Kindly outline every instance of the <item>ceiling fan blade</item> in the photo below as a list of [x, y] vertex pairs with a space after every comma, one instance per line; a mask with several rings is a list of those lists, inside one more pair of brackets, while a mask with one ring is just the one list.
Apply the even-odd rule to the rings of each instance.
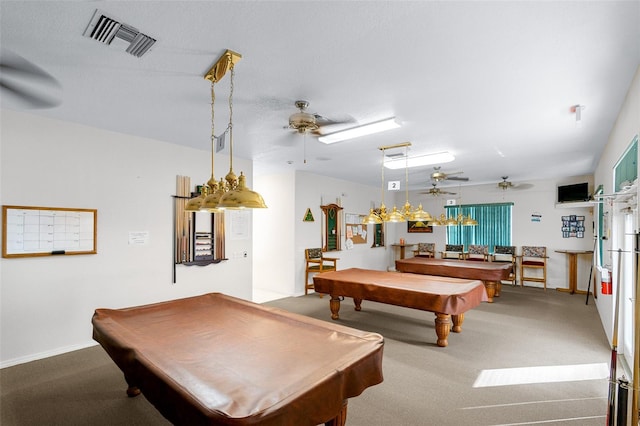
[[0, 87], [2, 91], [9, 95], [8, 103], [15, 103], [22, 107], [35, 108], [49, 108], [57, 106], [61, 103], [60, 96], [61, 85], [54, 77], [40, 67], [16, 54], [7, 50], [2, 50], [0, 53]]
[[327, 119], [318, 120], [316, 121], [319, 127], [313, 133], [320, 136], [326, 135], [353, 127], [357, 125], [357, 122], [352, 118], [347, 118], [343, 120]]
[[519, 184], [515, 184], [511, 187], [514, 189], [519, 190], [524, 190], [532, 188], [535, 185], [527, 183], [526, 183], [523, 183]]
[[470, 179], [467, 177], [463, 177], [451, 176], [447, 176], [446, 179], [447, 180], [465, 181], [467, 181]]
[[18, 85], [8, 83], [4, 81], [0, 80], [0, 88], [12, 95], [16, 98], [16, 101], [22, 104], [26, 107], [37, 109], [53, 108], [61, 103], [60, 99], [48, 96], [42, 93], [39, 94]]

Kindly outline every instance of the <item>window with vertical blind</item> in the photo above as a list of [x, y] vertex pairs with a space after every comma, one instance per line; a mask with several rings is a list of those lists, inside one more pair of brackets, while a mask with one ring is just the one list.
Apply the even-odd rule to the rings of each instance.
[[481, 204], [450, 206], [444, 206], [448, 217], [456, 217], [460, 214], [466, 216], [470, 216], [479, 223], [475, 226], [465, 226], [461, 225], [453, 226], [447, 226], [447, 244], [462, 244], [466, 250], [469, 244], [483, 245], [487, 245], [490, 251], [493, 251], [495, 245], [503, 245], [507, 246], [512, 245], [512, 211], [513, 203], [496, 203], [492, 204]]
[[638, 171], [637, 161], [638, 157], [637, 147], [638, 143], [638, 135], [636, 135], [623, 155], [614, 167], [615, 183], [615, 192], [623, 190], [623, 187], [632, 183], [637, 179]]

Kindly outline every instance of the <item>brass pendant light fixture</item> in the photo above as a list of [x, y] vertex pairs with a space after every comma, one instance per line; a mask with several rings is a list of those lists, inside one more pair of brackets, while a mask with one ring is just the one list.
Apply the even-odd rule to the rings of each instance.
[[215, 68], [222, 62], [224, 63], [216, 70], [212, 69], [216, 79], [217, 80], [222, 69], [226, 70], [230, 70], [229, 119], [228, 127], [230, 138], [230, 168], [228, 173], [225, 178], [229, 189], [219, 198], [218, 208], [225, 209], [262, 208], [267, 208], [262, 196], [258, 193], [249, 189], [246, 185], [246, 178], [242, 171], [238, 179], [233, 171], [233, 102], [234, 80], [234, 65], [242, 57], [237, 53], [227, 50], [223, 56], [214, 67]]
[[[241, 55], [227, 49], [210, 70], [203, 77], [211, 82], [211, 176], [206, 185], [202, 187], [200, 195], [189, 200], [185, 211], [193, 212], [197, 211], [220, 212], [225, 209], [260, 208], [267, 208], [259, 193], [246, 188], [246, 178], [242, 172], [238, 179], [233, 171], [233, 113], [234, 65], [241, 59]], [[230, 137], [230, 169], [225, 178], [217, 182], [214, 174], [215, 130], [215, 92], [214, 87], [225, 75], [230, 70], [230, 84], [229, 107], [230, 112], [228, 129]]]
[[412, 144], [409, 142], [399, 144], [379, 147], [382, 152], [381, 190], [381, 204], [379, 209], [371, 208], [369, 213], [362, 221], [363, 224], [379, 224], [385, 222], [391, 222], [395, 223], [404, 222], [408, 220], [415, 221], [421, 221], [427, 223], [433, 220], [432, 216], [428, 212], [424, 211], [421, 204], [415, 211], [409, 202], [408, 187], [408, 167], [405, 167], [405, 186], [406, 202], [401, 211], [394, 206], [391, 213], [387, 213], [386, 207], [384, 204], [384, 173], [385, 151], [388, 149], [400, 148], [404, 147], [406, 160], [408, 162], [408, 148]]
[[405, 189], [406, 201], [402, 212], [406, 219], [412, 221], [420, 221], [427, 224], [433, 220], [433, 217], [427, 212], [423, 210], [422, 204], [421, 203], [415, 211], [409, 201], [409, 192], [408, 169], [408, 148], [412, 143], [408, 142], [404, 144], [399, 144], [398, 146], [404, 145], [405, 149]]
[[184, 209], [185, 212], [195, 212], [200, 211], [203, 202], [207, 195], [208, 191], [208, 186], [204, 185], [200, 187], [200, 191], [199, 195], [195, 197], [190, 199], [185, 206]]
[[[383, 219], [385, 222], [389, 222], [396, 223], [406, 222], [406, 216], [404, 211], [398, 211], [397, 207], [394, 205], [391, 213], [387, 217]], [[405, 143], [403, 144], [399, 144], [391, 146], [385, 146], [380, 148], [383, 154], [383, 160], [382, 158], [383, 167], [384, 169], [384, 154], [386, 149], [396, 148], [410, 145], [410, 143]], [[408, 205], [408, 198], [407, 203]], [[409, 208], [410, 211], [410, 205]]]
[[384, 147], [381, 147], [382, 154], [381, 175], [381, 203], [380, 208], [376, 209], [372, 207], [368, 215], [363, 218], [362, 224], [380, 224], [387, 221], [388, 216], [386, 211], [386, 207], [384, 203]]
[[428, 225], [437, 226], [456, 226], [460, 225], [465, 226], [474, 226], [478, 225], [478, 222], [470, 216], [464, 216], [463, 214], [459, 214], [455, 217], [451, 217], [447, 218], [444, 213], [441, 213], [439, 217], [432, 220]]
[[215, 138], [215, 83], [226, 74], [227, 59], [226, 52], [205, 75], [204, 78], [210, 81], [211, 107], [211, 176], [207, 183], [201, 187], [200, 196], [190, 199], [185, 208], [185, 212], [190, 212], [205, 211], [214, 213], [222, 211], [218, 207], [219, 199], [226, 190], [226, 186], [221, 182], [221, 185], [216, 181], [214, 173]]

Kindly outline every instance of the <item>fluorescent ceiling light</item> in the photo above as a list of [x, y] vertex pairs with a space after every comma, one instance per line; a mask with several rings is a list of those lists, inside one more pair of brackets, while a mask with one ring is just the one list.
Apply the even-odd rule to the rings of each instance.
[[319, 137], [318, 140], [326, 144], [329, 144], [366, 135], [377, 133], [388, 130], [400, 127], [400, 125], [393, 116], [392, 118], [386, 119], [371, 123], [342, 130]]
[[408, 168], [430, 165], [452, 162], [455, 158], [450, 152], [441, 152], [440, 153], [430, 154], [418, 156], [410, 157], [407, 160], [405, 157], [389, 159], [384, 159], [384, 167], [391, 169], [399, 169], [407, 167]]

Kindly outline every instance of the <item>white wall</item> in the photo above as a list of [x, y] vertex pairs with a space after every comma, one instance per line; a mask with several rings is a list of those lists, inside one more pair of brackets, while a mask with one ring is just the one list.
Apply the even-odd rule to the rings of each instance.
[[[603, 185], [605, 194], [610, 194], [614, 191], [613, 170], [616, 163], [621, 157], [635, 136], [640, 134], [640, 66], [636, 71], [635, 75], [617, 119], [609, 137], [607, 144], [598, 164], [594, 177], [596, 185]], [[613, 325], [613, 296], [598, 297], [596, 303], [605, 331], [611, 341]], [[621, 247], [614, 242], [622, 240], [614, 236], [605, 243], [603, 248], [604, 264], [616, 264], [617, 262], [610, 250], [616, 250]], [[613, 222], [612, 230], [620, 228], [615, 223], [623, 220], [617, 208], [612, 206], [607, 208], [613, 212]], [[635, 223], [638, 224], [638, 212], [636, 208], [635, 214]], [[627, 256], [628, 262], [633, 260]]]
[[279, 174], [263, 175], [255, 179], [255, 184], [253, 189], [262, 195], [269, 209], [261, 209], [253, 211], [254, 229], [254, 244], [255, 250], [253, 258], [254, 270], [253, 290], [264, 290], [284, 296], [290, 296], [294, 294], [295, 266], [296, 249], [295, 242], [295, 225], [296, 221], [295, 202], [295, 174], [292, 169]]
[[[172, 250], [173, 198], [176, 174], [191, 176], [193, 185], [206, 182], [211, 172], [210, 152], [202, 151], [6, 110], [1, 110], [2, 127], [0, 136], [1, 198], [2, 205], [89, 208], [98, 210], [97, 255], [16, 258], [0, 260], [0, 365], [5, 366], [59, 353], [92, 344], [90, 319], [96, 307], [116, 308], [177, 298], [208, 292], [222, 292], [246, 299], [251, 299], [252, 270], [250, 258], [234, 259], [205, 267], [177, 267], [177, 284], [172, 284]], [[251, 240], [231, 240], [227, 237], [226, 254], [252, 250]], [[149, 245], [128, 246], [128, 231], [149, 231]], [[228, 157], [216, 156], [217, 177], [228, 170]], [[237, 170], [251, 176], [251, 163], [236, 159]]]
[[[267, 202], [269, 209], [262, 211], [254, 211], [254, 244], [255, 248], [254, 265], [254, 289], [280, 294], [284, 296], [296, 296], [304, 294], [304, 276], [305, 270], [304, 249], [322, 246], [322, 225], [324, 218], [320, 205], [336, 203], [344, 208], [343, 213], [367, 214], [371, 204], [379, 195], [379, 189], [342, 180], [330, 178], [300, 171], [289, 170], [279, 174], [263, 175], [256, 177], [254, 189], [261, 193]], [[350, 250], [346, 249], [344, 232], [341, 239], [342, 250], [328, 253], [327, 256], [338, 257], [338, 269], [357, 267], [372, 269], [386, 269], [389, 247], [371, 248], [373, 227], [371, 227], [366, 244], [357, 244]], [[308, 207], [311, 211], [314, 221], [305, 223], [304, 217]]]

